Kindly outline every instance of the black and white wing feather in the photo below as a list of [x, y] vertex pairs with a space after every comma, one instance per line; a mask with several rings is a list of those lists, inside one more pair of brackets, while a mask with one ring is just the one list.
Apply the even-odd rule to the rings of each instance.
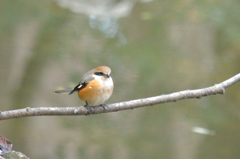
[[73, 88], [69, 88], [67, 89], [54, 91], [54, 93], [63, 93], [70, 92], [69, 95], [70, 95], [76, 91], [78, 91], [85, 87], [87, 87], [85, 86], [89, 83], [88, 82], [93, 80], [95, 78], [92, 76], [92, 72], [90, 70], [89, 72], [85, 74], [79, 84], [77, 85]]

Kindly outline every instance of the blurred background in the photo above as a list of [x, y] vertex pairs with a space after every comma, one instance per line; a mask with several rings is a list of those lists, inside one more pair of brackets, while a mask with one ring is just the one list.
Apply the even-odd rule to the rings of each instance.
[[[107, 103], [112, 103], [176, 92], [181, 90], [202, 88], [219, 83], [240, 72], [240, 0], [203, 0], [199, 1], [187, 0], [76, 0], [23, 0], [19, 1], [3, 0], [0, 4], [0, 111], [32, 107], [72, 107], [85, 105], [78, 99], [77, 94], [70, 95], [54, 94], [53, 91], [62, 87], [67, 88], [75, 86], [80, 80], [84, 73], [98, 66], [105, 65], [111, 67], [115, 88], [112, 96]], [[240, 98], [239, 94], [240, 84], [237, 83], [226, 90], [226, 94], [206, 97], [201, 99], [191, 99], [149, 107], [112, 113], [86, 116], [59, 117], [55, 116], [30, 117], [0, 121], [0, 134], [9, 139], [13, 144], [13, 149], [22, 152], [32, 159], [75, 159], [84, 158], [93, 159], [97, 158], [106, 159], [142, 158], [187, 159], [238, 159], [240, 155]]]

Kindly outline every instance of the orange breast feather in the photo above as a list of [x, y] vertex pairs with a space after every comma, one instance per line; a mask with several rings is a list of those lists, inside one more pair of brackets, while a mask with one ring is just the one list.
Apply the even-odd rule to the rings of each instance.
[[101, 87], [98, 81], [96, 79], [91, 81], [85, 86], [85, 87], [78, 92], [79, 99], [80, 98], [82, 101], [86, 101], [90, 102], [95, 99], [95, 98], [101, 94]]

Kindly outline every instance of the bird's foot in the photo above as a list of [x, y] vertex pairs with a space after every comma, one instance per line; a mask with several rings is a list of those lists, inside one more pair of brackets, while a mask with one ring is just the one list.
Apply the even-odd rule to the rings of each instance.
[[105, 106], [108, 106], [106, 104], [102, 104], [99, 106], [103, 107], [104, 111], [106, 112], [107, 111]]
[[87, 115], [93, 114], [92, 113], [92, 111], [90, 107], [88, 107], [90, 106], [86, 104], [84, 107], [88, 110]]

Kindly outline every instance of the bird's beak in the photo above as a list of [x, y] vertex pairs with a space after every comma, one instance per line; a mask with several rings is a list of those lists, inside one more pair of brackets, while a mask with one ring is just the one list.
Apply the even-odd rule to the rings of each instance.
[[112, 76], [109, 74], [107, 74], [107, 77], [110, 78]]

